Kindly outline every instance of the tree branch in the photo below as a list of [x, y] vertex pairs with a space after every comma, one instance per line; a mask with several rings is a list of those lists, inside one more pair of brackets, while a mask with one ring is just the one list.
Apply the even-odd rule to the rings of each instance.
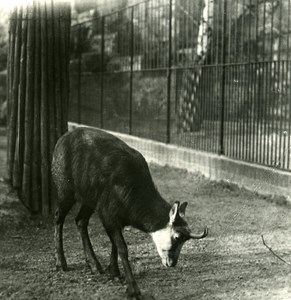
[[263, 235], [261, 235], [262, 241], [264, 245], [273, 255], [286, 264], [290, 266], [291, 266], [291, 264], [285, 260], [273, 251], [265, 242]]

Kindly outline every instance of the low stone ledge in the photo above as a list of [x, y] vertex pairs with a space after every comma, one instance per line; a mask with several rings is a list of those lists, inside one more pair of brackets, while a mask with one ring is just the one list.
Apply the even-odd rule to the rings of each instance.
[[[198, 172], [202, 174], [207, 178], [217, 181], [225, 181], [258, 193], [264, 195], [276, 195], [286, 197], [287, 201], [291, 203], [291, 173], [277, 169], [237, 160], [211, 153], [199, 151], [192, 149], [164, 143], [116, 132], [108, 131], [142, 153], [148, 162], [156, 163], [163, 166], [167, 165], [176, 168], [185, 169], [190, 172]], [[79, 125], [70, 122], [70, 128], [78, 127]]]

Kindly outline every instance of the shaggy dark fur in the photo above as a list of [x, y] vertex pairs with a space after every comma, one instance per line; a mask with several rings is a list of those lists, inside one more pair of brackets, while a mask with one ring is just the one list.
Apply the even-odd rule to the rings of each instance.
[[[76, 222], [82, 238], [86, 260], [93, 272], [97, 271], [103, 272], [102, 268], [94, 253], [87, 230], [89, 219], [95, 209], [96, 209], [112, 243], [112, 249], [109, 269], [111, 276], [119, 276], [120, 274], [117, 262], [117, 256], [120, 255], [124, 266], [126, 279], [128, 284], [128, 291], [130, 295], [139, 298], [140, 292], [133, 277], [128, 261], [127, 247], [122, 235], [122, 230], [124, 226], [130, 225], [148, 233], [164, 228], [169, 221], [169, 213], [172, 206], [162, 198], [154, 184], [147, 164], [143, 156], [119, 139], [101, 130], [84, 128], [79, 128], [67, 133], [59, 139], [54, 151], [52, 167], [52, 174], [59, 200], [56, 214], [55, 239], [56, 245], [56, 267], [65, 270], [67, 266], [63, 250], [62, 229], [65, 216], [77, 200], [82, 203]], [[178, 216], [174, 223], [178, 226], [186, 226], [185, 221]]]

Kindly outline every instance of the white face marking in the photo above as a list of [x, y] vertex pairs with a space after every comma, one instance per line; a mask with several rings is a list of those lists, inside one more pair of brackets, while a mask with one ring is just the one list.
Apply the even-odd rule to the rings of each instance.
[[180, 234], [176, 232], [172, 226], [168, 224], [166, 227], [160, 230], [151, 233], [152, 238], [155, 244], [160, 257], [161, 257], [163, 265], [167, 267], [171, 266], [174, 264], [176, 264], [179, 254], [184, 243], [183, 242], [178, 245], [177, 246], [173, 252], [172, 249], [173, 243], [173, 239], [174, 239], [180, 236]]
[[155, 243], [157, 247], [157, 249], [160, 255], [162, 250], [170, 250], [170, 249], [172, 245], [171, 239], [172, 235], [172, 230], [171, 226], [167, 226], [167, 227], [152, 233], [151, 235], [152, 235], [153, 240]]

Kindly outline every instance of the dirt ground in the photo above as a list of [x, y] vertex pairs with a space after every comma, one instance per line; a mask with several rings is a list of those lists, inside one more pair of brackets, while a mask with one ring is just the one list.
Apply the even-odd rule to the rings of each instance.
[[[150, 237], [132, 228], [125, 229], [125, 238], [129, 247], [130, 259], [135, 276], [142, 292], [154, 296], [156, 300], [177, 299], [274, 299], [286, 300], [291, 299], [291, 267], [277, 259], [262, 243], [261, 235], [263, 234], [266, 242], [273, 250], [291, 264], [291, 208], [283, 199], [260, 196], [224, 183], [213, 183], [201, 176], [170, 168], [151, 165], [152, 175], [162, 195], [171, 203], [177, 200], [190, 202], [185, 215], [193, 231], [200, 232], [205, 224], [210, 228], [209, 237], [199, 241], [188, 241], [183, 248], [178, 264], [175, 268], [165, 268], [161, 263]], [[15, 194], [2, 180], [0, 186], [0, 299], [100, 299], [105, 300], [126, 299], [124, 282], [111, 281], [107, 275], [92, 275], [85, 265], [81, 242], [74, 221], [76, 209], [69, 214], [64, 227], [64, 246], [69, 268], [69, 272], [56, 272], [54, 267], [53, 226], [52, 219], [45, 222], [32, 221], [27, 217]], [[104, 267], [109, 263], [110, 243], [96, 215], [92, 215], [89, 229], [95, 251]], [[0, 145], [0, 178], [5, 172], [4, 167], [5, 143], [2, 138]]]

